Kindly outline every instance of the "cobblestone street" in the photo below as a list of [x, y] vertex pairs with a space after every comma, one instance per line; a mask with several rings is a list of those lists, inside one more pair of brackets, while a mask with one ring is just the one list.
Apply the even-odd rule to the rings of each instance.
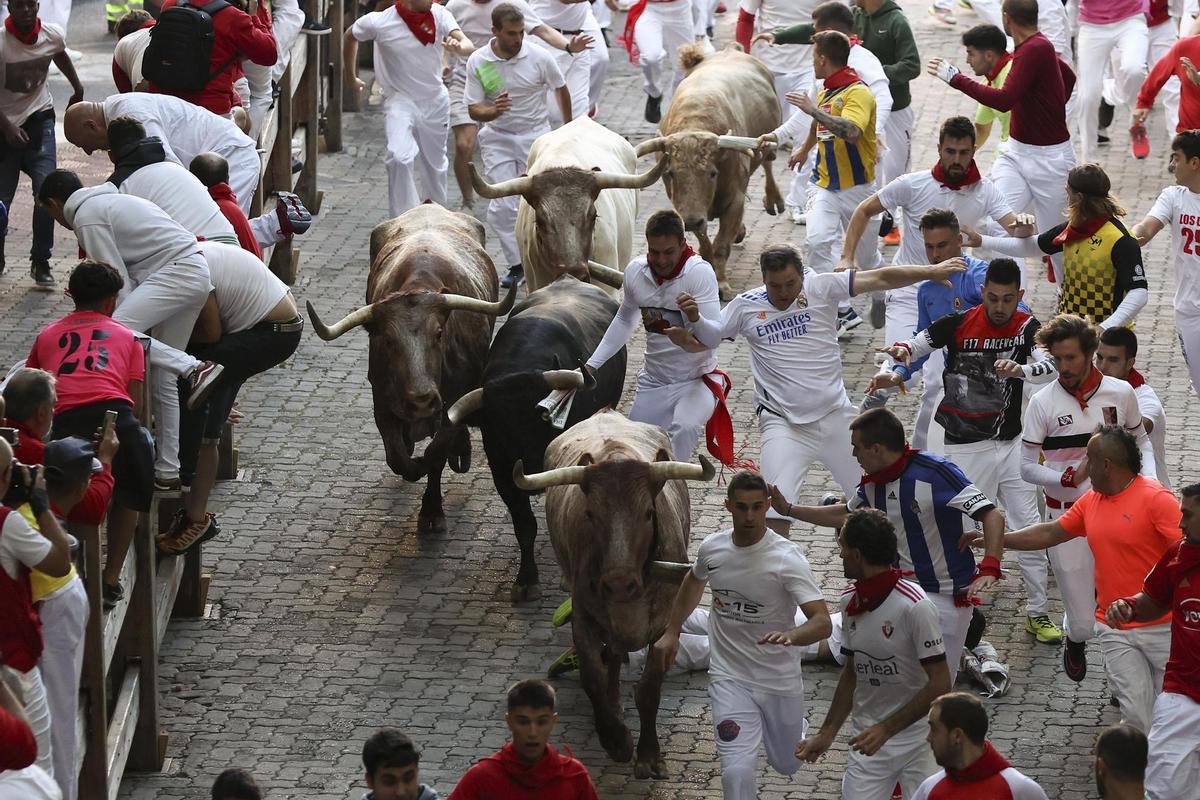
[[[519, 562], [510, 520], [492, 485], [476, 431], [471, 472], [445, 476], [446, 534], [417, 535], [417, 512], [422, 488], [390, 473], [372, 417], [364, 332], [325, 344], [309, 330], [292, 360], [245, 386], [239, 407], [247, 417], [237, 428], [242, 479], [221, 484], [213, 500], [224, 533], [205, 547], [205, 565], [212, 574], [209, 618], [170, 624], [160, 670], [168, 762], [163, 774], [126, 776], [121, 796], [130, 800], [200, 800], [222, 768], [250, 768], [272, 799], [346, 800], [362, 793], [361, 743], [378, 726], [395, 725], [410, 734], [422, 749], [422, 780], [447, 795], [466, 768], [504, 743], [503, 692], [514, 680], [540, 675], [570, 641], [569, 628], [553, 629], [550, 615], [563, 598], [539, 502], [538, 566], [543, 572], [543, 598], [513, 607], [508, 592]], [[1100, 726], [1114, 721], [1098, 646], [1090, 647], [1088, 679], [1075, 685], [1062, 674], [1059, 648], [1037, 644], [1023, 629], [1024, 599], [1014, 555], [1005, 556], [1007, 579], [984, 607], [990, 623], [986, 635], [1012, 669], [1012, 691], [989, 702], [992, 739], [1015, 766], [1041, 783], [1051, 798], [1081, 800], [1095, 796], [1090, 750]], [[366, 112], [346, 115], [345, 152], [321, 156], [320, 181], [325, 205], [303, 242], [296, 300], [312, 302], [328, 322], [361, 305], [366, 288], [368, 233], [387, 213], [383, 118], [377, 94]], [[594, 736], [589, 703], [574, 674], [558, 682], [561, 716], [554, 743], [568, 746], [589, 768], [602, 799], [720, 797], [705, 674], [671, 675], [665, 683], [658, 726], [672, 777], [661, 781], [634, 780], [631, 765], [611, 762]], [[1183, 462], [1198, 416], [1172, 322], [1173, 279], [1167, 232], [1145, 252], [1151, 299], [1138, 318], [1139, 366], [1168, 408], [1168, 460], [1176, 488], [1200, 477]], [[69, 310], [69, 300], [32, 290], [25, 259], [29, 240], [29, 182], [21, 180], [8, 245], [8, 271], [0, 280], [3, 363], [23, 358], [38, 327]], [[1133, 224], [1143, 217], [1161, 188], [1171, 183], [1161, 112], [1150, 115], [1152, 155], [1139, 163], [1128, 154], [1127, 113], [1120, 111], [1102, 161]], [[803, 243], [805, 228], [761, 211], [762, 177], [756, 175], [747, 204], [747, 238], [729, 258], [731, 281], [738, 291], [757, 285], [757, 253], [769, 242]], [[642, 119], [641, 77], [616, 48], [598, 119], [636, 143], [654, 134]], [[917, 119], [913, 169], [934, 164], [937, 126], [949, 114], [974, 114], [974, 102], [924, 74], [913, 86]], [[825, 760], [785, 779], [761, 764], [762, 798], [838, 798], [849, 725]], [[742, 342], [721, 347], [720, 360], [735, 382], [731, 405], [738, 446], [751, 458], [759, 453], [747, 349]], [[920, 2], [905, 1], [923, 57], [945, 56], [966, 68], [958, 38], [977, 18], [960, 8], [957, 30], [935, 23]], [[831, 532], [797, 524], [794, 528], [831, 603], [845, 585]], [[864, 323], [842, 343], [847, 387], [856, 403], [871, 375], [882, 334]], [[704, 535], [726, 527], [722, 486], [692, 483], [693, 553]], [[835, 665], [805, 665], [810, 724], [821, 724], [839, 674]], [[60, 138], [60, 164], [83, 169], [86, 184], [102, 180], [109, 166], [102, 152], [89, 158]], [[90, 100], [113, 91], [106, 81], [108, 40], [86, 47]], [[59, 227], [53, 266], [61, 285], [77, 255], [73, 236]], [[1042, 321], [1053, 313], [1053, 291], [1031, 264], [1031, 304]], [[628, 412], [643, 345], [641, 332], [632, 344], [621, 411]], [[660, 183], [642, 193], [638, 230], [648, 213], [669, 205]], [[802, 500], [813, 502], [835, 484], [820, 466], [812, 472]], [[730, 41], [737, 8], [718, 18], [718, 47]], [[908, 395], [891, 404], [908, 421], [915, 412], [916, 398]], [[631, 681], [623, 687], [628, 722], [637, 728]], [[986, 175], [994, 142], [978, 158]], [[55, 79], [59, 109], [69, 92]], [[497, 239], [489, 232], [489, 248], [501, 264]], [[1062, 613], [1054, 587], [1052, 617]], [[613, 44], [625, 17], [613, 23]], [[452, 205], [459, 200], [451, 175]]]

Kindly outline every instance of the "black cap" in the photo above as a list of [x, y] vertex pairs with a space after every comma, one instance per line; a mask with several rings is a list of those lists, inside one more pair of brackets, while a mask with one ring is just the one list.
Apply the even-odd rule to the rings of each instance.
[[99, 461], [95, 459], [95, 450], [91, 442], [81, 437], [75, 436], [49, 442], [45, 449], [43, 461], [47, 478], [65, 481], [88, 479], [92, 473], [101, 471], [103, 468]]

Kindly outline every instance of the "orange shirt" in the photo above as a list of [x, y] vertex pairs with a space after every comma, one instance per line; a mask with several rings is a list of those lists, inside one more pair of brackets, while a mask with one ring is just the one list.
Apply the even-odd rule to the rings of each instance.
[[[1135, 595], [1142, 589], [1145, 578], [1169, 548], [1177, 544], [1182, 536], [1180, 528], [1181, 512], [1179, 504], [1173, 493], [1154, 480], [1138, 475], [1126, 489], [1112, 496], [1104, 495], [1091, 489], [1057, 520], [1069, 535], [1086, 537], [1095, 561], [1095, 582], [1097, 593], [1096, 619], [1104, 622], [1106, 609], [1114, 600]], [[1170, 623], [1169, 612], [1155, 621], [1125, 623], [1126, 628]]]

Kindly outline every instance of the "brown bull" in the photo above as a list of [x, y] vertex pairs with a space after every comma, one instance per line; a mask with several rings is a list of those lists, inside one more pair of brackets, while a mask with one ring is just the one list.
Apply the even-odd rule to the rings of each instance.
[[[365, 305], [333, 325], [324, 326], [311, 303], [306, 304], [316, 333], [328, 342], [361, 325], [369, 335], [368, 378], [372, 387], [375, 420], [384, 444], [388, 467], [408, 481], [428, 478], [418, 519], [418, 530], [445, 530], [440, 486], [441, 474], [447, 460], [454, 471], [465, 472], [470, 464], [470, 439], [466, 427], [449, 423], [443, 410], [479, 385], [496, 317], [508, 313], [515, 296], [515, 285], [502, 302], [498, 302], [498, 281], [494, 265], [484, 248], [484, 228], [475, 218], [427, 203], [373, 228], [370, 243], [371, 263]], [[416, 442], [432, 437], [422, 456], [413, 456]]]
[[[546, 518], [556, 557], [573, 598], [573, 638], [581, 663], [581, 682], [593, 706], [595, 724], [602, 745], [613, 760], [626, 763], [633, 755], [632, 736], [623, 721], [619, 692], [620, 671], [628, 653], [649, 646], [665, 630], [678, 581], [660, 579], [668, 564], [686, 562], [690, 528], [690, 505], [686, 480], [712, 480], [714, 467], [702, 457], [700, 466], [671, 461], [671, 444], [665, 432], [656, 426], [631, 421], [615, 411], [602, 411], [559, 435], [545, 451], [546, 472], [525, 476], [519, 461], [513, 473], [518, 487], [530, 491], [546, 488]], [[634, 692], [641, 726], [634, 771], [637, 778], [667, 777], [655, 727], [663, 674], [659, 660], [649, 658]]]
[[[680, 59], [688, 74], [675, 90], [673, 99], [659, 127], [661, 136], [642, 143], [636, 150], [638, 157], [653, 152], [667, 153], [671, 163], [662, 176], [665, 188], [674, 207], [684, 220], [686, 228], [697, 236], [701, 256], [711, 263], [717, 275], [722, 300], [732, 299], [733, 291], [727, 279], [726, 267], [732, 243], [745, 237], [743, 217], [749, 177], [756, 168], [763, 166], [765, 185], [764, 206], [769, 214], [783, 213], [785, 206], [772, 172], [773, 151], [764, 156], [750, 148], [718, 142], [720, 136], [756, 137], [774, 130], [780, 124], [781, 114], [771, 72], [757, 59], [743, 53], [735, 44], [716, 54], [705, 54], [701, 43], [680, 48]], [[707, 222], [718, 218], [719, 228], [715, 241], [708, 239]]]

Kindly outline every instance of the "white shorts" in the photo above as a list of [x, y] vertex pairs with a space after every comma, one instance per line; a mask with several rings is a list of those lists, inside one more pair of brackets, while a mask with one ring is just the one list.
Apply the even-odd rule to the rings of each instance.
[[470, 116], [465, 101], [465, 64], [457, 64], [451, 70], [444, 82], [449, 93], [450, 107], [449, 124], [451, 128], [466, 125], [478, 125]]
[[846, 800], [889, 800], [896, 784], [900, 784], [903, 798], [911, 798], [923, 781], [937, 771], [937, 765], [925, 735], [927, 724], [923, 718], [890, 739], [873, 756], [866, 756], [854, 750], [849, 751], [842, 783], [842, 797]]
[[725, 800], [754, 800], [757, 796], [757, 760], [760, 744], [765, 746], [768, 763], [779, 773], [789, 776], [798, 770], [802, 762], [795, 757], [796, 744], [805, 737], [807, 729], [806, 712], [803, 695], [776, 695], [749, 688], [733, 680], [723, 679], [710, 684], [709, 691], [717, 752], [720, 759]]
[[1200, 784], [1200, 705], [1187, 696], [1164, 691], [1156, 700], [1153, 709], [1153, 721], [1149, 736], [1149, 758], [1145, 776], [1145, 790], [1149, 800], [1173, 800], [1187, 796], [1189, 791]]

